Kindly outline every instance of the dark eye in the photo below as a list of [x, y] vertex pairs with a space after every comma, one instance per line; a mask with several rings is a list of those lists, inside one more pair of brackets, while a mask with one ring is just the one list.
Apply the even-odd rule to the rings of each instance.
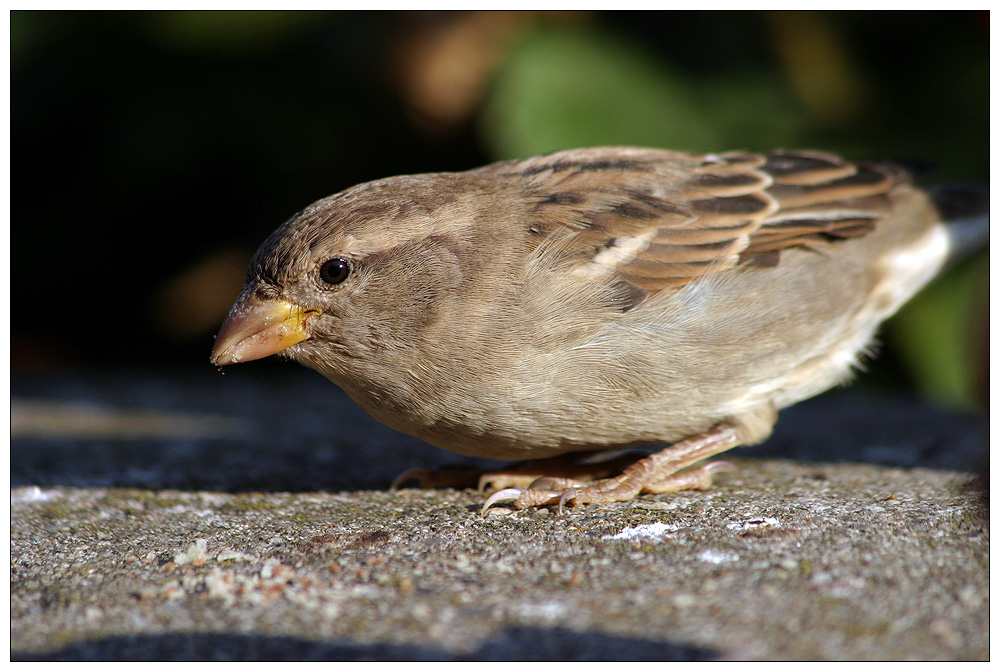
[[320, 276], [323, 281], [329, 284], [334, 285], [340, 284], [346, 280], [350, 274], [351, 270], [351, 265], [348, 259], [336, 257], [325, 261], [320, 268]]

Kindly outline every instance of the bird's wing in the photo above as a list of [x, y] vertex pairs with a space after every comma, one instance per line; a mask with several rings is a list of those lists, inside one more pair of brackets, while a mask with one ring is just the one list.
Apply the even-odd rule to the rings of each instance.
[[909, 176], [892, 164], [854, 163], [829, 154], [814, 152], [733, 153], [697, 156], [656, 150], [625, 148], [596, 148], [559, 153], [502, 165], [528, 181], [529, 233], [539, 242], [566, 230], [574, 232], [564, 251], [573, 259], [579, 273], [607, 276], [631, 286], [632, 306], [659, 292], [675, 290], [701, 277], [741, 267], [765, 267], [779, 265], [782, 250], [799, 246], [821, 247], [871, 232], [892, 209], [891, 189]]

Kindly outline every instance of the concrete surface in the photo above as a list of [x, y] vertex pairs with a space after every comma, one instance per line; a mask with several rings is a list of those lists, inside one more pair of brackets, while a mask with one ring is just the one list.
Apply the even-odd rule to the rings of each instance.
[[308, 370], [252, 365], [221, 376], [213, 371], [107, 371], [12, 374], [11, 645], [13, 660], [243, 660], [266, 659], [414, 660], [989, 659], [989, 510], [985, 420], [936, 410], [911, 400], [837, 391], [784, 412], [774, 438], [764, 446], [729, 453], [742, 472], [709, 491], [645, 497], [629, 503], [521, 512], [499, 508], [480, 518], [481, 494], [457, 490], [385, 492], [388, 481], [405, 468], [470, 462], [393, 432], [370, 420], [333, 386]]

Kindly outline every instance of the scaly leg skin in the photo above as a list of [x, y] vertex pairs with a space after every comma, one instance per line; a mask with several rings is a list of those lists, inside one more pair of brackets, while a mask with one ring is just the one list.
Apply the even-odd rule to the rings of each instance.
[[642, 457], [643, 453], [630, 452], [624, 455], [619, 455], [606, 460], [595, 459], [595, 453], [579, 452], [520, 463], [504, 469], [492, 470], [481, 475], [477, 487], [481, 493], [488, 488], [498, 490], [513, 487], [529, 488], [541, 480], [551, 478], [567, 482], [588, 482], [615, 475]]
[[514, 488], [500, 490], [487, 499], [482, 509], [483, 515], [494, 503], [511, 501], [516, 509], [557, 504], [561, 512], [564, 504], [604, 503], [630, 500], [642, 492], [657, 494], [692, 489], [708, 489], [712, 483], [712, 475], [719, 471], [736, 471], [734, 466], [725, 462], [712, 463], [686, 471], [681, 471], [702, 460], [725, 451], [739, 444], [736, 429], [729, 425], [720, 425], [709, 431], [674, 444], [627, 467], [620, 475], [590, 483], [564, 478], [542, 478], [535, 481], [530, 488], [522, 490]]
[[473, 467], [460, 465], [449, 465], [436, 470], [413, 469], [400, 474], [392, 483], [390, 490], [395, 491], [407, 481], [416, 480], [421, 488], [451, 487], [456, 489], [477, 487], [481, 493], [488, 487], [498, 490], [513, 487], [527, 488], [543, 477], [555, 474], [568, 480], [584, 479], [588, 481], [618, 474], [626, 467], [634, 463], [642, 454], [631, 453], [603, 461], [585, 461], [594, 457], [594, 453], [583, 452], [518, 463], [507, 467], [484, 472]]

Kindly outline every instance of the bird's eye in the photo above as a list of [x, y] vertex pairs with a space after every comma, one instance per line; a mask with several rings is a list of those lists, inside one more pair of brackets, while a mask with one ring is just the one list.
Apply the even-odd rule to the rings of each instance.
[[336, 285], [345, 281], [351, 273], [351, 265], [348, 259], [336, 257], [325, 261], [320, 268], [320, 276], [323, 281], [331, 285]]

